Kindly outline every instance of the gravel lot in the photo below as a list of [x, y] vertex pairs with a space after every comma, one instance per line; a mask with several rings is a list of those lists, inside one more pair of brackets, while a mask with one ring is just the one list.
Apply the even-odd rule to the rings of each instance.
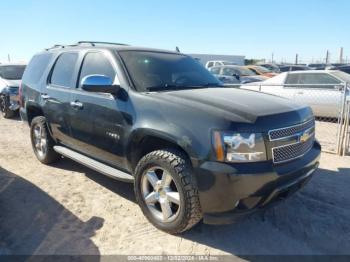
[[0, 120], [0, 254], [172, 254], [193, 254], [210, 255], [230, 254], [240, 258], [255, 254], [350, 254], [350, 158], [341, 158], [328, 154], [323, 154], [320, 168], [306, 188], [281, 204], [263, 214], [257, 214], [235, 225], [221, 226], [211, 226], [200, 224], [192, 230], [180, 236], [172, 236], [159, 231], [148, 223], [135, 202], [132, 185], [112, 180], [67, 159], [63, 159], [53, 166], [46, 166], [39, 163], [32, 152], [30, 144], [28, 127], [18, 120]]

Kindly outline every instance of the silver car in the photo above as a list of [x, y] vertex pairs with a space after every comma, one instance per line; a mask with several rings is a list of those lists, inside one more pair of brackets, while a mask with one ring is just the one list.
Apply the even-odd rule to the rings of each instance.
[[19, 107], [19, 88], [21, 81], [22, 76], [26, 66], [23, 64], [15, 64], [0, 64], [0, 112], [4, 118], [10, 118], [14, 116], [16, 111], [18, 111]]
[[347, 96], [349, 95], [350, 75], [340, 71], [318, 70], [312, 70], [308, 71], [300, 71], [286, 72], [262, 82], [257, 85], [254, 84], [242, 85], [241, 88], [259, 91], [280, 96], [285, 97], [310, 106], [317, 117], [326, 117], [335, 118], [339, 116], [342, 103], [344, 96], [344, 87]]

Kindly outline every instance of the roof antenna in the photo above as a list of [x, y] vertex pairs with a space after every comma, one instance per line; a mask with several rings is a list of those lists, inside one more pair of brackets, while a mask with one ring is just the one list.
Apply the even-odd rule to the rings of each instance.
[[175, 48], [176, 52], [180, 53], [180, 50], [178, 46], [176, 46], [176, 50]]

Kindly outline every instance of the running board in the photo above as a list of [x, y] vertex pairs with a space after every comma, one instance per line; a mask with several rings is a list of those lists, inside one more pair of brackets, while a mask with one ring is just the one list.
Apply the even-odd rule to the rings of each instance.
[[129, 174], [101, 163], [91, 158], [74, 151], [65, 147], [61, 146], [54, 146], [54, 150], [58, 153], [77, 162], [90, 168], [105, 175], [118, 180], [126, 182], [133, 183], [134, 182], [134, 178], [133, 176]]

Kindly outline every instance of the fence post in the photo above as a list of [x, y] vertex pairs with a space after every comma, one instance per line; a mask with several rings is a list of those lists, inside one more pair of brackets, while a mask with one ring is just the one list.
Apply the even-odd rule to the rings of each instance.
[[346, 107], [345, 114], [346, 112], [345, 123], [344, 133], [345, 137], [344, 142], [343, 156], [344, 156], [348, 153], [350, 153], [350, 132], [349, 128], [350, 122], [350, 96], [347, 96], [346, 103]]
[[343, 145], [345, 133], [345, 126], [346, 128], [345, 120], [346, 104], [346, 100], [347, 88], [348, 84], [346, 81], [344, 84], [342, 102], [341, 113], [339, 123], [339, 129], [337, 143], [337, 154], [341, 156], [342, 154], [343, 156], [343, 150], [345, 150], [346, 149], [342, 147], [345, 145]]

